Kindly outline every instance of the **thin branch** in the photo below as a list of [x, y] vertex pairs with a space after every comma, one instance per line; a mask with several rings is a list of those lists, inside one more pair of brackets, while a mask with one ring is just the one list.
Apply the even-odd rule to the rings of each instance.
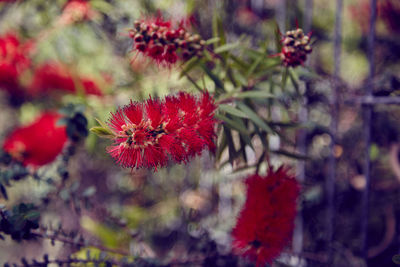
[[93, 247], [97, 248], [102, 251], [109, 252], [125, 256], [130, 256], [129, 252], [123, 249], [116, 249], [107, 247], [100, 244], [89, 244], [84, 241], [78, 240], [76, 241], [66, 237], [60, 236], [56, 234], [51, 234], [43, 233], [39, 231], [32, 231], [32, 235], [39, 238], [52, 240], [64, 243], [65, 244], [69, 244], [76, 247]]

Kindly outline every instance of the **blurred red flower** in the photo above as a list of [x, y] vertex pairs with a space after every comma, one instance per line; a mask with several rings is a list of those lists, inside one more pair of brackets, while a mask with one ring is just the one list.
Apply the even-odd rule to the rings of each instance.
[[44, 112], [39, 118], [29, 125], [17, 128], [7, 137], [2, 148], [11, 155], [16, 160], [21, 161], [24, 165], [38, 167], [52, 162], [62, 150], [67, 140], [67, 138], [65, 126], [57, 126], [56, 123], [62, 116], [54, 112]]
[[91, 19], [95, 14], [95, 13], [92, 9], [89, 1], [81, 0], [70, 0], [72, 1], [68, 1], [64, 8], [61, 16], [59, 20], [59, 23], [65, 25]]
[[59, 90], [64, 91], [70, 93], [76, 93], [80, 87], [83, 93], [93, 95], [101, 96], [102, 92], [95, 81], [91, 79], [84, 77], [74, 77], [67, 67], [66, 67], [61, 64], [53, 62], [48, 62], [38, 67], [35, 71], [33, 80], [30, 86], [30, 93], [34, 96], [45, 95], [55, 90]]
[[288, 169], [282, 166], [276, 171], [269, 169], [267, 175], [263, 177], [256, 174], [251, 176], [246, 179], [247, 193], [246, 201], [238, 218], [237, 223], [232, 232], [233, 242], [233, 251], [237, 254], [246, 257], [255, 262], [257, 266], [262, 266], [267, 263], [271, 263], [273, 259], [277, 257], [290, 240], [294, 226], [294, 222], [296, 215], [296, 203], [299, 192], [299, 186], [295, 178], [288, 173]]
[[154, 168], [166, 166], [169, 157], [177, 163], [186, 162], [193, 156], [200, 154], [205, 147], [214, 153], [215, 149], [214, 139], [215, 135], [214, 128], [216, 121], [213, 117], [216, 107], [213, 99], [208, 93], [204, 93], [199, 99], [190, 94], [181, 92], [176, 96], [167, 96], [163, 101], [150, 98], [144, 103], [132, 102], [128, 105], [117, 110], [112, 116], [109, 122], [109, 125], [116, 136], [114, 145], [108, 148], [108, 152], [122, 167], [137, 168]]
[[20, 40], [16, 34], [10, 32], [0, 37], [0, 89], [5, 90], [12, 95], [21, 95], [22, 91], [21, 87], [19, 83], [19, 75], [29, 67], [31, 62], [28, 56], [31, 47], [31, 43], [22, 44]]
[[[399, 21], [400, 11], [400, 2], [397, 0], [382, 0], [377, 2], [377, 14], [378, 18], [382, 20], [386, 25], [389, 32], [396, 33], [400, 33], [400, 25]], [[363, 33], [367, 33], [369, 29], [370, 23], [370, 17], [371, 11], [370, 6], [370, 2], [365, 0], [358, 0], [358, 3], [349, 6], [349, 10], [352, 17], [359, 25]]]

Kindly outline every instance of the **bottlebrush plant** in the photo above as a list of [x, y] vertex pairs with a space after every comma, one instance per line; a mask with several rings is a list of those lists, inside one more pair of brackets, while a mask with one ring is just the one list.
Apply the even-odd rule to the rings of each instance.
[[[17, 87], [24, 93], [24, 100], [20, 106], [10, 106], [10, 127], [33, 117], [31, 113], [40, 114], [32, 123], [4, 130], [3, 150], [0, 155], [0, 192], [4, 199], [0, 208], [0, 237], [10, 243], [35, 240], [38, 244], [61, 243], [63, 252], [55, 250], [50, 255], [45, 251], [35, 259], [23, 254], [18, 255], [24, 266], [87, 264], [111, 266], [244, 266], [248, 263], [262, 266], [275, 260], [290, 242], [300, 188], [285, 161], [280, 162], [281, 167], [275, 171], [268, 158], [282, 156], [302, 160], [306, 156], [297, 153], [291, 141], [299, 125], [289, 108], [299, 106], [300, 97], [298, 70], [311, 52], [310, 37], [297, 28], [282, 37], [276, 34], [277, 46], [272, 49], [271, 38], [267, 37], [258, 47], [250, 46], [241, 39], [230, 43], [221, 20], [216, 14], [210, 22], [212, 35], [209, 39], [202, 36], [197, 23], [188, 26], [187, 19], [172, 19], [159, 13], [153, 16], [138, 14], [124, 33], [115, 33], [125, 21], [111, 22], [118, 14], [109, 9], [111, 1], [73, 1], [52, 2], [43, 12], [58, 11], [49, 23], [26, 28], [35, 45], [30, 54], [21, 49], [17, 37], [7, 36], [0, 40], [0, 58], [8, 70], [0, 69], [0, 87], [8, 92]], [[247, 188], [247, 195], [241, 211], [228, 210], [229, 216], [211, 226], [207, 220], [222, 215], [223, 190], [221, 186], [233, 174], [243, 178], [230, 179], [229, 184]], [[149, 58], [154, 68], [136, 68], [133, 73], [129, 63], [139, 55]], [[225, 241], [217, 240], [212, 232], [225, 222], [231, 222], [224, 232]], [[245, 190], [240, 190], [227, 196], [239, 208]], [[29, 195], [12, 190], [32, 181], [36, 182], [29, 187]], [[111, 77], [106, 89], [105, 84], [91, 77]], [[16, 10], [31, 5], [24, 1], [15, 6]], [[9, 68], [17, 71], [14, 76], [6, 76]], [[177, 84], [173, 89], [164, 80]], [[273, 142], [274, 137], [280, 140], [279, 146]], [[124, 44], [127, 51], [120, 52]]]

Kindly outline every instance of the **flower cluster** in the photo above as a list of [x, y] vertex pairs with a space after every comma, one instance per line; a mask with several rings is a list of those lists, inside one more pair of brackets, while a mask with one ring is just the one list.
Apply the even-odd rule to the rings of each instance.
[[312, 52], [312, 49], [310, 45], [310, 34], [306, 35], [304, 34], [302, 29], [298, 28], [298, 29], [286, 32], [281, 41], [282, 45], [282, 49], [280, 55], [284, 66], [289, 67], [296, 67], [303, 64], [306, 60], [308, 54]]
[[294, 222], [296, 214], [296, 202], [299, 192], [299, 186], [294, 177], [289, 174], [287, 169], [280, 167], [276, 172], [270, 168], [265, 178], [256, 174], [248, 177], [246, 181], [247, 189], [247, 197], [243, 208], [238, 218], [237, 223], [232, 232], [233, 242], [232, 246], [235, 253], [243, 256], [255, 261], [257, 266], [262, 266], [270, 262], [279, 255], [282, 250], [289, 241], [294, 227]]
[[138, 51], [150, 57], [160, 64], [170, 65], [176, 63], [177, 59], [187, 60], [194, 56], [202, 56], [205, 45], [205, 41], [198, 35], [189, 33], [184, 27], [182, 22], [178, 27], [173, 27], [171, 21], [165, 21], [160, 17], [134, 22], [134, 28], [129, 31], [130, 36], [134, 41], [133, 48]]
[[41, 95], [45, 95], [54, 90], [59, 90], [64, 91], [70, 93], [76, 93], [80, 89], [85, 94], [101, 96], [102, 92], [95, 81], [91, 79], [84, 77], [75, 77], [68, 68], [58, 63], [53, 62], [49, 62], [40, 66], [35, 70], [34, 77], [31, 84], [29, 89], [31, 95], [36, 96]]
[[7, 91], [11, 94], [17, 94], [22, 91], [19, 82], [19, 77], [21, 73], [27, 69], [30, 65], [30, 60], [27, 55], [30, 49], [30, 44], [22, 44], [20, 40], [16, 34], [12, 33], [8, 33], [0, 37], [0, 88]]
[[45, 112], [35, 121], [29, 125], [15, 129], [7, 138], [4, 143], [3, 149], [13, 157], [13, 159], [20, 161], [27, 166], [39, 167], [53, 161], [62, 150], [67, 140], [67, 138], [65, 126], [57, 126], [56, 124], [61, 115], [53, 112]]
[[150, 98], [144, 103], [132, 102], [128, 105], [117, 110], [112, 116], [108, 124], [111, 128], [115, 136], [115, 144], [107, 149], [110, 154], [122, 167], [137, 168], [154, 168], [166, 166], [169, 158], [177, 163], [187, 162], [193, 156], [200, 154], [203, 149], [207, 148], [214, 153], [215, 147], [214, 141], [215, 133], [214, 128], [216, 121], [213, 117], [216, 107], [213, 99], [208, 93], [204, 93], [199, 99], [190, 94], [181, 92], [176, 96], [167, 96], [163, 101]]

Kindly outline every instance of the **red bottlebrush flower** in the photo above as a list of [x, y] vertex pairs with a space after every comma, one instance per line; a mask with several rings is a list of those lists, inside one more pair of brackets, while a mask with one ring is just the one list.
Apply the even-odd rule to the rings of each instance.
[[296, 215], [296, 203], [299, 192], [299, 186], [295, 178], [289, 174], [287, 169], [282, 166], [277, 171], [273, 171], [271, 167], [266, 176], [262, 177], [257, 174], [251, 176], [246, 179], [247, 191], [247, 197], [243, 208], [238, 218], [237, 223], [232, 232], [233, 242], [233, 251], [237, 254], [246, 257], [255, 262], [257, 266], [261, 266], [267, 263], [271, 263], [273, 259], [277, 257], [290, 240], [294, 226], [294, 222]]
[[80, 87], [84, 92], [86, 94], [101, 96], [102, 92], [96, 83], [96, 82], [90, 79], [82, 77], [74, 77], [68, 69], [64, 66], [58, 63], [50, 62], [51, 63], [46, 63], [41, 66], [35, 71], [33, 80], [30, 86], [30, 93], [35, 96], [40, 95], [44, 95], [54, 90], [59, 90], [71, 93], [76, 93]]
[[89, 1], [81, 0], [70, 0], [72, 1], [68, 1], [63, 10], [63, 12], [59, 20], [59, 23], [65, 25], [74, 23], [91, 19], [95, 14], [95, 13], [91, 8], [90, 3]]
[[134, 40], [133, 48], [139, 52], [151, 58], [160, 64], [170, 66], [180, 59], [183, 60], [187, 60], [194, 56], [201, 56], [205, 46], [205, 41], [200, 38], [197, 34], [193, 35], [188, 32], [184, 26], [188, 22], [182, 21], [174, 28], [172, 21], [166, 21], [160, 16], [144, 20], [134, 22], [134, 29], [130, 29], [129, 36]]
[[12, 33], [9, 33], [5, 35], [0, 37], [0, 88], [5, 90], [13, 95], [20, 95], [22, 92], [19, 82], [19, 75], [28, 68], [30, 64], [30, 60], [27, 55], [30, 49], [30, 44], [22, 44], [16, 34]]
[[282, 45], [282, 49], [280, 55], [284, 66], [289, 67], [296, 67], [303, 64], [306, 60], [308, 54], [312, 52], [312, 49], [310, 45], [310, 34], [304, 36], [303, 30], [299, 28], [298, 29], [286, 32], [281, 41]]
[[36, 167], [39, 167], [53, 161], [62, 150], [67, 139], [65, 126], [57, 126], [56, 124], [57, 120], [61, 118], [61, 115], [53, 112], [46, 112], [39, 117], [36, 121], [29, 125], [15, 129], [7, 138], [4, 143], [3, 149], [11, 155], [16, 160], [20, 161], [25, 165]]
[[193, 156], [200, 154], [205, 147], [214, 152], [215, 148], [214, 140], [215, 136], [214, 128], [216, 121], [213, 117], [216, 107], [213, 99], [208, 93], [204, 93], [199, 99], [190, 94], [181, 92], [176, 96], [168, 96], [163, 100], [149, 98], [145, 103], [132, 102], [128, 105], [117, 110], [112, 116], [108, 124], [116, 136], [114, 145], [108, 148], [108, 152], [122, 167], [137, 168], [154, 168], [166, 166], [169, 158], [177, 163], [187, 162]]

